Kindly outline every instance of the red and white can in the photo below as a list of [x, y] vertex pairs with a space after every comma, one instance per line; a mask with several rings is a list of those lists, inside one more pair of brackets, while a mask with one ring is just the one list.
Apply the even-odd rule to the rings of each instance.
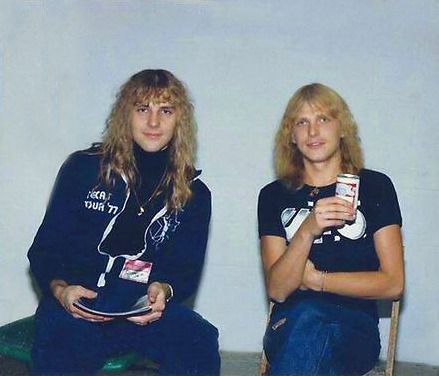
[[356, 209], [358, 203], [359, 187], [360, 181], [359, 176], [355, 175], [347, 174], [338, 174], [336, 184], [336, 196], [346, 200], [350, 202], [353, 208]]

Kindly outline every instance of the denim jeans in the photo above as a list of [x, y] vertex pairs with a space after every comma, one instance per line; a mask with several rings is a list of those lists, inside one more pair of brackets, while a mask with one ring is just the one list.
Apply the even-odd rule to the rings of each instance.
[[358, 310], [315, 299], [301, 300], [292, 305], [279, 306], [274, 308], [264, 339], [264, 348], [269, 364], [268, 374], [272, 376], [289, 375], [299, 376], [320, 375], [334, 376], [339, 375], [361, 375], [367, 373], [377, 362], [380, 350], [380, 342], [377, 321], [372, 315]]
[[178, 304], [169, 302], [161, 319], [145, 326], [139, 326], [124, 319], [118, 319], [105, 323], [95, 323], [80, 319], [76, 319], [64, 310], [53, 298], [45, 297], [40, 303], [35, 316], [35, 341], [32, 353], [31, 375], [94, 375], [101, 369], [107, 357], [123, 352], [135, 351], [158, 363], [160, 375], [200, 375], [218, 376], [220, 369], [220, 359], [218, 349], [218, 332], [216, 328], [192, 310]]

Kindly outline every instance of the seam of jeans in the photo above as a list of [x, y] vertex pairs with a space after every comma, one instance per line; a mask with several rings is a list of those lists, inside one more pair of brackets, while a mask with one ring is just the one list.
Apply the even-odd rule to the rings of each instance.
[[318, 376], [317, 370], [319, 369], [320, 365], [321, 362], [329, 341], [330, 332], [328, 331], [324, 345], [319, 357], [319, 359], [317, 363], [313, 374], [314, 376]]

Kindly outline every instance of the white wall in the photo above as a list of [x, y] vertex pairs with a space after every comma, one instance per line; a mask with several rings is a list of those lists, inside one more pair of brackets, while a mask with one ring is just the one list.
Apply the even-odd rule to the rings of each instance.
[[265, 302], [258, 250], [256, 223], [256, 202], [259, 189], [272, 179], [271, 157], [272, 139], [287, 100], [300, 85], [315, 81], [325, 83], [340, 92], [350, 105], [359, 124], [368, 166], [386, 172], [396, 184], [403, 213], [407, 274], [407, 288], [401, 317], [398, 359], [439, 365], [439, 305], [438, 292], [439, 238], [436, 223], [439, 210], [439, 140], [438, 123], [439, 3], [433, 0], [297, 1], [222, 0], [218, 1], [36, 1], [1, 1], [0, 6], [0, 119], [1, 123], [0, 150], [0, 306], [0, 324], [34, 313], [37, 301], [30, 283], [26, 253], [41, 220], [57, 169], [68, 154], [98, 139], [118, 86], [132, 74], [146, 67], [162, 67], [171, 70], [187, 83], [195, 99], [199, 131], [199, 164], [214, 195], [214, 206], [207, 262], [196, 308], [221, 329], [221, 348], [228, 350], [260, 351], [265, 317]]

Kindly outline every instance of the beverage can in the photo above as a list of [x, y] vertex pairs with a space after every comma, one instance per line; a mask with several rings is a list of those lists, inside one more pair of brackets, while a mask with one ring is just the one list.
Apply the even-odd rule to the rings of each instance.
[[346, 200], [350, 202], [353, 208], [356, 209], [358, 204], [359, 187], [360, 181], [359, 176], [350, 174], [338, 174], [336, 184], [336, 196]]

